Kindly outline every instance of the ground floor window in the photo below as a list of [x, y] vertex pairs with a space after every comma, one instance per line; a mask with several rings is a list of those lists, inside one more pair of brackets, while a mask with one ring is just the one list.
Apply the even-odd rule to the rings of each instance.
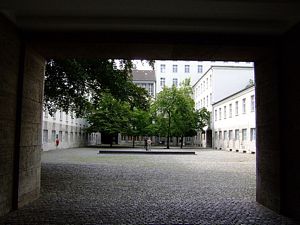
[[255, 128], [251, 128], [250, 131], [250, 135], [251, 141], [255, 141], [256, 139], [256, 129]]
[[247, 140], [247, 129], [242, 129], [242, 139], [243, 141]]
[[47, 143], [48, 141], [48, 130], [44, 129], [46, 130], [43, 130], [43, 143]]

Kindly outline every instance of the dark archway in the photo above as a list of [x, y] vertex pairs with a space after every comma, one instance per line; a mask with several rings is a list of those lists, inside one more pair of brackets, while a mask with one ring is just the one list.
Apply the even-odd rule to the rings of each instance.
[[1, 46], [3, 46], [0, 56], [1, 84], [1, 104], [8, 106], [0, 109], [1, 128], [2, 136], [6, 137], [2, 144], [4, 151], [1, 163], [1, 193], [5, 197], [1, 204], [0, 216], [39, 197], [40, 181], [40, 167], [41, 123], [44, 63], [44, 58], [53, 57], [93, 57], [130, 58], [202, 60], [255, 61], [257, 125], [257, 201], [278, 212], [298, 218], [300, 214], [300, 194], [299, 165], [300, 154], [298, 150], [297, 135], [300, 121], [296, 107], [299, 103], [298, 85], [299, 81], [298, 70], [298, 60], [294, 57], [299, 51], [299, 26], [288, 33], [280, 35], [243, 35], [235, 33], [230, 35], [214, 33], [208, 34], [178, 31], [168, 32], [63, 32], [21, 31], [1, 16], [0, 21]]

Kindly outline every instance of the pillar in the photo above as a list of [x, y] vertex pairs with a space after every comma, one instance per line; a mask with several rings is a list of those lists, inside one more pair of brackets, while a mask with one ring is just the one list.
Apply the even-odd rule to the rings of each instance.
[[41, 152], [41, 146], [42, 140], [41, 136], [42, 124], [43, 80], [44, 76], [45, 60], [35, 52], [29, 48], [19, 35], [12, 24], [2, 17], [0, 17], [0, 82], [0, 149], [0, 216], [5, 214], [10, 211], [26, 204], [38, 198], [40, 190]]

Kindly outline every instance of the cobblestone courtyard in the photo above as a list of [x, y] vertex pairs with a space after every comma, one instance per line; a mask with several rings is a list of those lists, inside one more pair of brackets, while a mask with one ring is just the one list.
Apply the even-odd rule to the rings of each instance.
[[204, 224], [211, 225], [222, 224], [226, 225], [233, 224], [297, 224], [290, 220], [280, 216], [255, 202], [255, 155], [212, 150], [198, 150], [196, 155], [153, 155], [111, 154], [99, 155], [97, 149], [79, 149], [57, 150], [42, 153], [42, 160], [41, 198], [31, 204], [0, 219], [0, 224], [154, 224]]

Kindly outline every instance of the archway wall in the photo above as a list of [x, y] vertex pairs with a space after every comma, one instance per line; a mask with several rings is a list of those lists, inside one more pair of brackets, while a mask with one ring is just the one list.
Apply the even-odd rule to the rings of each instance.
[[141, 34], [131, 33], [96, 33], [84, 34], [76, 33], [72, 34], [50, 33], [22, 33], [22, 39], [13, 27], [0, 18], [1, 49], [0, 56], [1, 85], [0, 90], [1, 95], [0, 102], [7, 107], [0, 107], [1, 137], [5, 137], [0, 140], [2, 150], [1, 155], [0, 174], [2, 183], [0, 187], [0, 215], [12, 209], [36, 199], [39, 195], [40, 185], [40, 165], [42, 99], [43, 89], [44, 59], [40, 55], [47, 57], [84, 57], [165, 59], [202, 60], [255, 61], [257, 120], [257, 201], [274, 210], [296, 217], [299, 213], [299, 164], [299, 157], [297, 134], [299, 130], [300, 120], [295, 104], [299, 104], [297, 59], [291, 53], [298, 53], [295, 44], [300, 39], [294, 38], [295, 34], [290, 34], [291, 38], [285, 41], [279, 37], [224, 36], [216, 34], [207, 36], [177, 33], [172, 34], [148, 33]]
[[43, 58], [31, 49], [22, 41], [18, 32], [7, 20], [0, 17], [0, 35], [1, 39], [0, 64], [0, 105], [0, 145], [1, 149], [0, 154], [0, 216], [10, 211], [26, 204], [38, 198], [40, 191], [41, 150], [41, 142], [43, 89], [43, 85], [45, 62]]
[[11, 210], [13, 199], [13, 186], [14, 178], [13, 180], [14, 167], [16, 123], [17, 99], [17, 89], [18, 83], [19, 65], [20, 49], [21, 43], [16, 30], [2, 18], [0, 18], [0, 38], [1, 42], [0, 53], [0, 150], [0, 216]]
[[280, 119], [281, 161], [282, 159], [281, 184], [282, 193], [281, 210], [283, 214], [295, 216], [300, 220], [300, 144], [299, 140], [300, 128], [300, 90], [299, 86], [300, 82], [300, 66], [299, 62], [300, 44], [300, 24], [284, 36], [286, 37], [282, 40], [281, 63], [280, 74], [281, 79], [279, 83], [280, 87]]

